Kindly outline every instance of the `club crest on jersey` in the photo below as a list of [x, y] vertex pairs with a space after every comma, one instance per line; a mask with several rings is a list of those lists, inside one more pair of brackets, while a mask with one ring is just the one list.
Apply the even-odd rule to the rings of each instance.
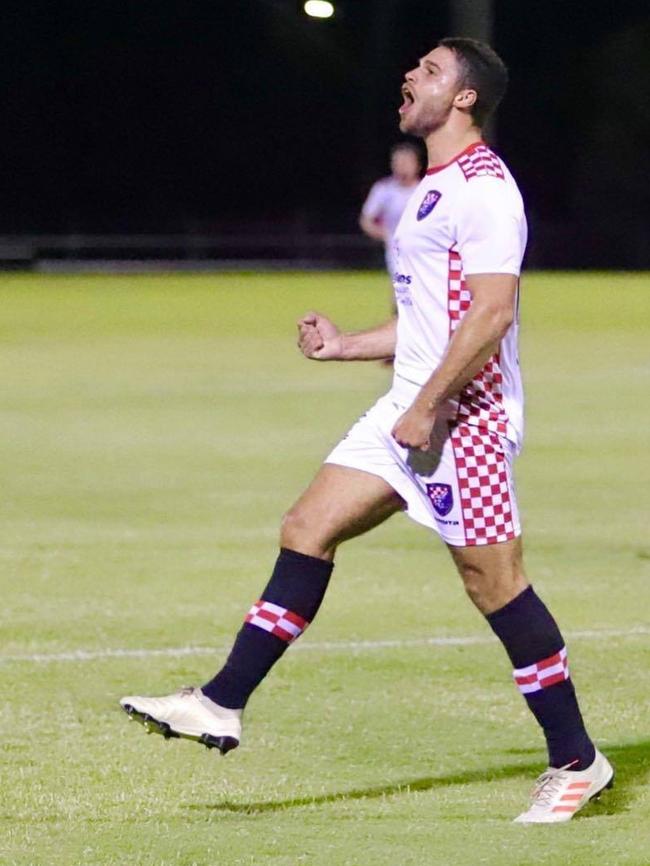
[[420, 221], [426, 217], [434, 208], [442, 196], [442, 193], [436, 190], [429, 190], [426, 194], [417, 212], [417, 220]]
[[426, 488], [427, 494], [430, 499], [437, 514], [442, 517], [446, 516], [453, 509], [453, 494], [451, 485], [440, 483], [434, 484], [427, 484]]

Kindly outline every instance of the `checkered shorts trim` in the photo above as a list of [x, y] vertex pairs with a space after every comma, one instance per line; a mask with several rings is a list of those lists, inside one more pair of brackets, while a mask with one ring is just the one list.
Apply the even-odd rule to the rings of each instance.
[[[465, 387], [459, 397], [457, 420], [503, 436], [507, 433], [507, 416], [503, 403], [503, 376], [497, 352], [486, 364], [483, 368]], [[450, 248], [448, 260], [448, 301], [449, 335], [453, 334], [465, 314], [471, 305], [471, 294], [465, 284], [460, 253]]]
[[516, 537], [510, 492], [507, 461], [498, 435], [463, 424], [458, 425], [451, 423], [450, 434], [455, 461], [465, 542], [467, 546], [504, 542]]
[[283, 607], [267, 601], [259, 600], [251, 608], [245, 619], [246, 623], [264, 630], [280, 638], [288, 643], [293, 642], [305, 629], [310, 623], [305, 619]]

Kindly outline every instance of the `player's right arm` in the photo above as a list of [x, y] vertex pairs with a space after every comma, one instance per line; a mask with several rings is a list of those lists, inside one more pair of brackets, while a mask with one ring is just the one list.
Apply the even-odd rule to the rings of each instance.
[[372, 239], [386, 243], [389, 238], [385, 227], [382, 223], [381, 217], [385, 207], [385, 186], [382, 181], [378, 181], [372, 187], [362, 209], [359, 219], [359, 223], [360, 227], [365, 234]]
[[366, 215], [362, 212], [359, 219], [359, 223], [360, 227], [365, 234], [372, 239], [378, 241], [386, 243], [388, 239], [388, 234], [385, 227], [379, 222]]
[[364, 331], [347, 333], [341, 332], [330, 319], [316, 312], [308, 312], [298, 322], [298, 345], [305, 357], [315, 360], [380, 360], [394, 357], [397, 319], [393, 318], [383, 324]]

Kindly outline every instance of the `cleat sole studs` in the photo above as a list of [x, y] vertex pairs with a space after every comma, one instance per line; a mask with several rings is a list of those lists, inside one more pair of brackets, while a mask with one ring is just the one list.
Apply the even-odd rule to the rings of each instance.
[[130, 721], [136, 721], [142, 724], [147, 734], [155, 733], [160, 735], [166, 740], [180, 738], [185, 738], [203, 744], [209, 750], [217, 748], [221, 755], [225, 755], [240, 744], [236, 738], [229, 736], [216, 736], [205, 733], [197, 737], [189, 734], [180, 734], [173, 730], [167, 722], [160, 721], [146, 713], [139, 712], [131, 704], [126, 704], [122, 707], [129, 717]]
[[226, 736], [218, 737], [208, 734], [203, 734], [199, 739], [208, 749], [217, 748], [222, 756], [224, 756], [230, 751], [239, 745], [239, 741], [233, 737]]

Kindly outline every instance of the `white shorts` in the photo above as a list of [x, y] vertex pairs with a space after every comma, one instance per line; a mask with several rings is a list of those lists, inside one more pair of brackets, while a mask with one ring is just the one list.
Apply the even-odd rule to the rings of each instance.
[[445, 542], [453, 546], [471, 546], [497, 543], [515, 538], [521, 531], [512, 476], [512, 464], [516, 448], [509, 440], [469, 425], [442, 420], [433, 427], [431, 448], [426, 452], [406, 449], [398, 445], [390, 434], [394, 424], [412, 403], [413, 390], [393, 385], [391, 391], [379, 400], [352, 428], [324, 461], [360, 470], [382, 477], [405, 501], [407, 514], [417, 522], [436, 530]]

